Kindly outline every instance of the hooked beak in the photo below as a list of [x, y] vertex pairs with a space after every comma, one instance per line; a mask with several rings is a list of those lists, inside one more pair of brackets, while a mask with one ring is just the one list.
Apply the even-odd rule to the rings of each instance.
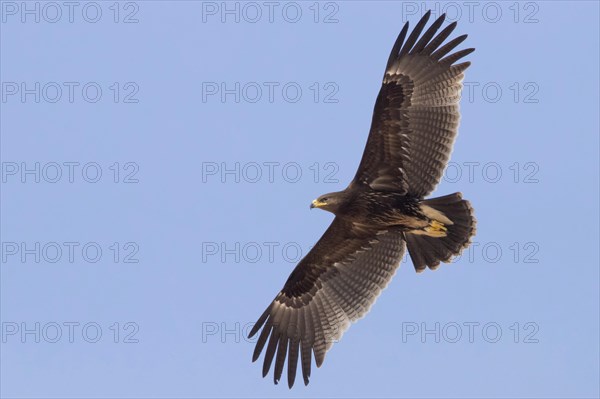
[[316, 199], [312, 201], [310, 205], [310, 209], [312, 209], [320, 206], [319, 205], [319, 204]]

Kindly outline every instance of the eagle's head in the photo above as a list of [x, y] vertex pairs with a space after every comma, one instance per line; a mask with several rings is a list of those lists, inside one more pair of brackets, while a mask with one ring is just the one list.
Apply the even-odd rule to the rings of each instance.
[[319, 208], [331, 212], [335, 214], [338, 210], [340, 206], [344, 203], [346, 197], [345, 192], [336, 192], [325, 194], [320, 196], [316, 199], [311, 202], [310, 208]]

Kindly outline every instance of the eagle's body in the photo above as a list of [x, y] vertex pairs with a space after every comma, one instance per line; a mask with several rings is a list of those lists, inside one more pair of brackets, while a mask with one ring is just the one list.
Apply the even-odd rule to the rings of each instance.
[[[332, 209], [328, 209], [338, 217], [358, 225], [362, 225], [384, 229], [393, 226], [401, 228], [407, 231], [427, 227], [428, 219], [421, 209], [419, 203], [420, 199], [392, 191], [382, 191], [366, 189], [349, 188], [341, 192], [333, 193], [323, 195], [329, 200], [339, 197], [341, 203]], [[314, 207], [323, 207], [316, 204]]]
[[275, 359], [274, 382], [280, 381], [287, 356], [288, 386], [293, 386], [299, 359], [305, 384], [309, 381], [313, 354], [318, 367], [322, 364], [325, 354], [349, 326], [368, 312], [378, 296], [391, 280], [407, 247], [416, 272], [439, 267], [440, 262], [447, 262], [469, 244], [475, 232], [475, 221], [470, 204], [458, 193], [430, 199], [426, 199], [439, 182], [449, 158], [457, 133], [460, 116], [458, 105], [464, 72], [471, 63], [454, 63], [475, 49], [466, 49], [451, 53], [467, 36], [463, 35], [444, 43], [457, 25], [452, 23], [437, 33], [444, 21], [444, 14], [422, 33], [430, 15], [428, 11], [407, 38], [408, 22], [404, 27], [394, 45], [386, 66], [382, 86], [376, 101], [371, 128], [363, 156], [354, 179], [345, 190], [320, 196], [310, 206], [333, 212], [336, 217], [321, 238], [295, 268], [279, 293], [258, 320], [250, 333], [251, 338], [262, 328], [253, 356], [254, 362], [266, 346], [263, 373], [264, 377]]

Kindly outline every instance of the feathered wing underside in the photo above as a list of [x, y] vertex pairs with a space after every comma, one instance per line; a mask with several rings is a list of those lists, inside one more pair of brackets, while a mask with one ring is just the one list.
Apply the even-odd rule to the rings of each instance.
[[262, 327], [253, 356], [255, 362], [266, 345], [263, 369], [263, 377], [268, 373], [272, 363], [275, 358], [274, 380], [277, 384], [281, 377], [286, 357], [288, 368], [288, 384], [290, 388], [294, 383], [298, 361], [300, 357], [304, 383], [308, 384], [311, 371], [311, 361], [313, 353], [317, 367], [321, 365], [327, 352], [335, 341], [339, 340], [350, 324], [366, 314], [380, 293], [388, 284], [396, 271], [405, 249], [402, 232], [396, 230], [380, 231], [360, 228], [337, 217], [315, 246], [297, 266], [281, 291], [259, 319], [250, 333], [251, 338]]
[[430, 15], [429, 11], [419, 22], [407, 39], [408, 23], [403, 28], [392, 50], [387, 64], [382, 86], [376, 101], [371, 128], [363, 156], [352, 184], [365, 184], [376, 190], [392, 190], [423, 198], [433, 191], [441, 178], [450, 156], [459, 125], [459, 103], [464, 72], [471, 63], [454, 63], [475, 50], [471, 48], [451, 53], [468, 35], [462, 35], [442, 45], [455, 28], [456, 23], [452, 23], [437, 34], [446, 16], [439, 17], [421, 37]]

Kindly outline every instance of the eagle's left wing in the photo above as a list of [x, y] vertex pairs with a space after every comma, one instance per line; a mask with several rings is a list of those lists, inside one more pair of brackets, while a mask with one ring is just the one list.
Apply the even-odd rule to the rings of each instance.
[[275, 357], [274, 381], [277, 385], [281, 377], [286, 356], [288, 357], [288, 384], [291, 388], [294, 382], [299, 354], [305, 385], [309, 382], [312, 354], [318, 367], [322, 364], [325, 354], [335, 341], [339, 340], [350, 324], [366, 314], [380, 293], [387, 285], [396, 271], [404, 252], [405, 246], [402, 232], [398, 230], [380, 231], [359, 227], [337, 217], [314, 247], [299, 263], [289, 277], [283, 288], [258, 320], [248, 336], [253, 336], [262, 328], [253, 356], [253, 361], [257, 360], [263, 348], [267, 345], [263, 368], [263, 378], [268, 372]]
[[451, 53], [468, 35], [459, 36], [442, 45], [455, 28], [456, 22], [449, 25], [436, 35], [444, 20], [443, 14], [421, 35], [430, 15], [429, 10], [418, 23], [406, 40], [408, 22], [403, 28], [392, 50], [387, 64], [382, 86], [376, 101], [370, 132], [360, 165], [352, 184], [367, 185], [376, 190], [400, 192], [422, 198], [431, 192], [439, 182], [448, 161], [457, 132], [460, 117], [459, 104], [463, 73], [471, 63], [454, 63], [475, 50], [471, 48]]

